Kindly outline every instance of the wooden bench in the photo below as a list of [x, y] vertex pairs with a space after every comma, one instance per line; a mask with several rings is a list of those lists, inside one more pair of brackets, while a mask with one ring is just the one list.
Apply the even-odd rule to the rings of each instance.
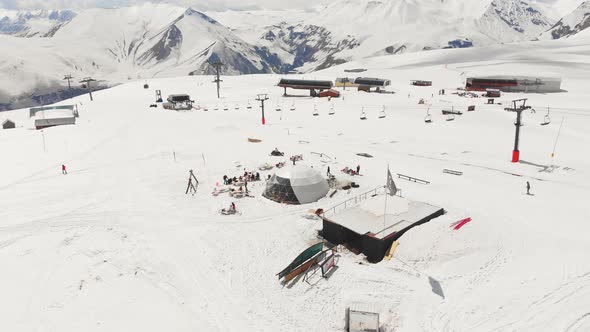
[[443, 173], [459, 176], [462, 176], [463, 174], [463, 172], [447, 169], [443, 169]]

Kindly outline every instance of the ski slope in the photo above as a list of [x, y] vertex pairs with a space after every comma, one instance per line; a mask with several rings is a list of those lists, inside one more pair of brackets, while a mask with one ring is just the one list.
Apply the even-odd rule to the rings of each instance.
[[[85, 95], [63, 103], [78, 103], [81, 112], [76, 125], [32, 131], [27, 109], [0, 113], [0, 122], [10, 117], [20, 128], [0, 131], [0, 148], [3, 158], [0, 173], [0, 263], [3, 267], [0, 288], [0, 328], [10, 331], [343, 331], [345, 308], [358, 303], [376, 308], [385, 331], [583, 331], [590, 329], [590, 273], [587, 200], [590, 189], [588, 82], [590, 72], [589, 39], [573, 38], [569, 40], [457, 50], [444, 50], [362, 60], [304, 76], [332, 80], [351, 68], [368, 68], [363, 75], [390, 78], [396, 94], [368, 94], [347, 89], [341, 99], [282, 98], [277, 75], [223, 77], [221, 100], [217, 100], [211, 77], [197, 76], [149, 80], [150, 89], [143, 89], [143, 80], [94, 93], [93, 103]], [[406, 198], [444, 207], [448, 213], [403, 235], [393, 259], [373, 265], [345, 250], [339, 253], [338, 268], [328, 280], [317, 277], [285, 287], [275, 277], [300, 251], [317, 242], [321, 222], [303, 217], [309, 209], [327, 208], [385, 183], [388, 163], [392, 171], [432, 181], [430, 185], [396, 181]], [[288, 155], [303, 154], [305, 164], [346, 177], [336, 170], [361, 165], [362, 177], [353, 178], [362, 187], [306, 206], [284, 206], [262, 198], [263, 183], [252, 183], [249, 188], [255, 197], [235, 200], [241, 215], [223, 216], [218, 213], [234, 200], [210, 194], [223, 175], [236, 176], [265, 162], [276, 163], [284, 159], [267, 156], [276, 146]], [[452, 95], [438, 96], [437, 90], [457, 87], [472, 73], [561, 75], [563, 93], [540, 95], [503, 94], [502, 103], [526, 96], [537, 112], [524, 114], [521, 145], [522, 163], [510, 164], [514, 132], [514, 114], [503, 110], [504, 105], [484, 105], [485, 98], [467, 99]], [[161, 89], [163, 94], [186, 93], [209, 111], [177, 112], [147, 107], [155, 101], [154, 89]], [[446, 122], [440, 109], [453, 107], [465, 111], [468, 105], [476, 105], [476, 111]], [[183, 195], [190, 168], [200, 181], [197, 195]], [[261, 126], [256, 94], [267, 93], [266, 126]], [[429, 277], [440, 281], [445, 299], [431, 292]], [[434, 80], [432, 88], [411, 87], [409, 79]], [[457, 232], [448, 225], [469, 216], [474, 220]], [[424, 123], [427, 106], [417, 104], [422, 97], [429, 103], [434, 123]], [[546, 107], [551, 107], [552, 124], [541, 127]], [[461, 177], [441, 173], [446, 168], [464, 172]], [[551, 157], [562, 119], [563, 124], [555, 155]], [[531, 182], [533, 196], [526, 195], [525, 183]], [[361, 152], [373, 154], [372, 160], [355, 155]], [[358, 120], [363, 106], [369, 120]], [[385, 105], [387, 118], [376, 118]], [[262, 143], [248, 143], [247, 138], [261, 138]], [[311, 152], [325, 153], [333, 159], [318, 157]], [[61, 175], [61, 164], [67, 165], [68, 175]], [[328, 117], [332, 101], [337, 114]], [[311, 116], [315, 105], [321, 115]]]

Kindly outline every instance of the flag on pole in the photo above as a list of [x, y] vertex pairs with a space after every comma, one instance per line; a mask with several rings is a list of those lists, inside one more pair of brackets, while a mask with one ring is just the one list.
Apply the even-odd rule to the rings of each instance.
[[390, 171], [388, 167], [387, 178], [387, 187], [389, 191], [389, 195], [391, 196], [395, 196], [398, 190], [396, 186]]

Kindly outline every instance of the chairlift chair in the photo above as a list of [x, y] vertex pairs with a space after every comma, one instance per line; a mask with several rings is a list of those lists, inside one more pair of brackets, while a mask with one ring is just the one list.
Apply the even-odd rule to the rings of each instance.
[[383, 106], [383, 108], [378, 118], [380, 118], [381, 119], [386, 117], [385, 106]]
[[330, 110], [328, 114], [329, 115], [334, 115], [335, 113], [335, 109], [333, 103], [330, 108]]
[[247, 107], [248, 110], [251, 110], [252, 108], [251, 104], [252, 103], [248, 102]]
[[295, 111], [296, 110], [295, 103], [293, 102], [290, 108], [290, 111]]
[[455, 119], [455, 115], [453, 114], [448, 114], [446, 120], [447, 121], [454, 121]]
[[363, 107], [360, 117], [361, 120], [367, 120], [366, 112], [365, 111]]
[[543, 126], [547, 125], [551, 123], [550, 114], [550, 112], [549, 107], [546, 116], [545, 114], [544, 121], [540, 124]]
[[318, 106], [314, 105], [314, 109], [313, 116], [319, 116], [319, 111], [318, 113], [317, 107]]
[[279, 104], [278, 103], [275, 110], [278, 112], [281, 112], [282, 110]]
[[217, 105], [215, 105], [214, 110], [214, 111], [218, 111], [219, 110], [219, 106]]
[[425, 116], [424, 121], [426, 123], [432, 123], [433, 121], [432, 122], [432, 117], [429, 111], [429, 108], [427, 111], [427, 115]]
[[228, 111], [229, 110], [228, 105], [224, 105], [223, 109], [224, 111]]
[[234, 108], [235, 110], [239, 110], [240, 108], [240, 107], [237, 103]]

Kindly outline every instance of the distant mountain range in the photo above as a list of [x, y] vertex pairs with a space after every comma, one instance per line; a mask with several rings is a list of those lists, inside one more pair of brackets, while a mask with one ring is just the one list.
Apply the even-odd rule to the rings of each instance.
[[89, 76], [114, 84], [129, 80], [155, 77], [212, 74], [210, 63], [219, 60], [223, 63], [223, 75], [266, 73], [310, 72], [362, 58], [443, 48], [474, 47], [539, 39], [557, 39], [575, 35], [589, 26], [590, 5], [585, 1], [575, 11], [556, 22], [544, 14], [543, 9], [522, 0], [420, 0], [341, 0], [312, 12], [286, 11], [202, 12], [170, 5], [149, 4], [113, 9], [15, 11], [0, 10], [0, 38], [3, 48], [0, 58], [0, 107], [5, 109], [55, 101], [65, 97], [63, 75], [71, 74], [77, 78]]

